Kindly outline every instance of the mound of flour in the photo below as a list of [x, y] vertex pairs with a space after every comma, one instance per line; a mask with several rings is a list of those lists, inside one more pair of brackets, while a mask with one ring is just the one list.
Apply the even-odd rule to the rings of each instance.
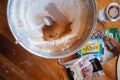
[[[59, 23], [65, 23], [65, 21], [66, 19], [71, 22], [73, 23], [70, 25], [71, 31], [69, 34], [66, 34], [59, 38], [55, 40], [44, 40], [43, 30], [42, 32], [43, 27], [42, 27], [38, 30], [32, 35], [26, 38], [30, 44], [38, 49], [45, 51], [53, 51], [66, 50], [64, 49], [68, 48], [73, 45], [76, 41], [80, 39], [82, 34], [85, 29], [86, 21], [87, 10], [85, 0], [50, 0], [13, 0], [15, 4], [13, 4], [13, 9], [11, 13], [13, 12], [13, 16], [12, 17], [14, 21], [14, 23], [17, 28], [18, 32], [19, 32], [24, 35], [25, 34], [35, 29], [35, 27], [36, 27], [43, 23], [43, 18], [46, 16], [51, 16], [55, 22], [56, 21], [59, 25]], [[58, 15], [62, 15], [62, 17], [60, 16]]]

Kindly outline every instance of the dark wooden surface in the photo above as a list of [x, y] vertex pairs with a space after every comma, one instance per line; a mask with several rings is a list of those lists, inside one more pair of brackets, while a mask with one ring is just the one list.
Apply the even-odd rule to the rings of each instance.
[[[17, 45], [15, 44], [15, 40], [10, 31], [9, 28], [7, 21], [6, 11], [7, 5], [7, 0], [0, 0], [0, 80], [69, 80], [68, 78], [65, 70], [64, 67], [63, 67], [59, 65], [58, 64], [56, 59], [46, 59], [33, 55], [25, 50], [19, 45]], [[116, 58], [114, 58], [103, 66], [103, 68], [105, 72], [106, 75], [102, 77], [98, 77], [91, 80], [116, 80]], [[109, 28], [116, 27], [120, 28], [120, 20], [118, 21], [113, 23], [107, 22], [109, 23], [103, 23], [97, 22], [97, 25], [96, 30], [106, 29]], [[101, 9], [111, 2], [116, 1], [114, 0], [96, 0], [97, 8], [97, 10], [99, 10]], [[74, 56], [67, 58], [68, 59], [74, 58], [72, 57]], [[119, 0], [115, 0], [118, 2], [120, 2]], [[64, 60], [66, 60], [65, 58]]]
[[117, 61], [117, 79], [120, 80], [120, 54]]

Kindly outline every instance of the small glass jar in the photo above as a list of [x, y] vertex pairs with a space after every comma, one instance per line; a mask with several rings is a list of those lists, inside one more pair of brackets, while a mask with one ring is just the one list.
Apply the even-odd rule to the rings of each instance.
[[117, 3], [110, 3], [107, 7], [103, 9], [98, 12], [98, 20], [101, 22], [112, 22], [116, 21], [120, 19], [120, 5]]

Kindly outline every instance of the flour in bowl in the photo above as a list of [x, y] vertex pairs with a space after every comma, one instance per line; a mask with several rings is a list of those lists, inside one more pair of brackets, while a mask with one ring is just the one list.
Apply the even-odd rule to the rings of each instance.
[[[16, 27], [17, 25], [17, 29], [19, 33], [23, 34], [23, 36], [26, 34], [33, 33], [35, 33], [28, 37], [26, 37], [30, 45], [34, 46], [34, 47], [43, 51], [50, 51], [52, 52], [57, 51], [64, 50], [70, 47], [77, 41], [81, 38], [81, 34], [82, 35], [85, 28], [87, 19], [86, 15], [89, 13], [87, 13], [86, 2], [83, 0], [46, 0], [14, 0], [14, 4], [13, 9], [11, 13], [13, 13], [12, 17], [15, 22], [14, 23]], [[46, 16], [50, 16], [53, 20], [53, 25], [48, 27], [48, 26], [45, 25], [40, 27], [38, 30], [32, 31], [33, 30], [37, 27], [43, 24], [43, 18]], [[20, 3], [17, 6], [16, 4]], [[31, 31], [33, 32], [30, 32]]]

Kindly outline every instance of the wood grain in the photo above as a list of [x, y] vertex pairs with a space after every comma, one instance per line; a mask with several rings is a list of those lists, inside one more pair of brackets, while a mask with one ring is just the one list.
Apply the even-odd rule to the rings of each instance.
[[[59, 65], [58, 64], [56, 59], [46, 59], [33, 55], [25, 50], [19, 45], [14, 44], [15, 40], [10, 31], [9, 28], [7, 21], [6, 11], [7, 5], [7, 0], [0, 0], [0, 36], [3, 36], [1, 37], [0, 38], [0, 80], [69, 80], [67, 75], [66, 72], [65, 68]], [[106, 75], [102, 77], [98, 77], [91, 80], [116, 80], [116, 61], [117, 57], [116, 57], [110, 61], [103, 66], [103, 68], [105, 72]], [[96, 30], [101, 30], [109, 28], [117, 27], [120, 28], [120, 19], [119, 21], [111, 23], [110, 22], [104, 23], [102, 23], [98, 21], [97, 24]], [[118, 0], [96, 0], [97, 7], [97, 11], [98, 11], [103, 8], [111, 2], [115, 2], [113, 1], [120, 3], [120, 1]], [[63, 59], [63, 61], [68, 60], [73, 58], [73, 56], [66, 59]]]
[[117, 79], [120, 80], [120, 55], [119, 55], [117, 63]]

